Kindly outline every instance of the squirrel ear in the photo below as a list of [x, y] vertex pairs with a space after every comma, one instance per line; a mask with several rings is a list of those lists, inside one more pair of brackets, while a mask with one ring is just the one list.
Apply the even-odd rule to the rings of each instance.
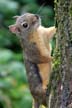
[[15, 25], [10, 25], [9, 28], [10, 31], [15, 34], [18, 33], [20, 33], [21, 32], [19, 28], [14, 24]]
[[16, 25], [11, 25], [10, 24], [9, 29], [12, 33], [16, 33], [17, 32], [17, 28]]
[[12, 17], [15, 19], [19, 18], [19, 16], [17, 15]]

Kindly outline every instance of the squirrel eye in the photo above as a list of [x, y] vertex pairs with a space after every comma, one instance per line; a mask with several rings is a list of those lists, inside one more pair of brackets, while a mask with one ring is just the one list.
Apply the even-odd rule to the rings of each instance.
[[25, 28], [29, 27], [28, 26], [28, 23], [24, 22], [23, 24], [22, 22], [22, 26]]

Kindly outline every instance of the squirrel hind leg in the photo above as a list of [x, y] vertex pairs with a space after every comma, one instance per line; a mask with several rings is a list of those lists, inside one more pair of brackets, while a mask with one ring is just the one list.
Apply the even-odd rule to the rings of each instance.
[[40, 108], [40, 104], [35, 100], [33, 100], [33, 108]]

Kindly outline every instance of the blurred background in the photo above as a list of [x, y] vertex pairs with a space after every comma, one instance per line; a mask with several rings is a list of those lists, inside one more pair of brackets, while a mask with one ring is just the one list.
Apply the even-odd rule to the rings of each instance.
[[[27, 80], [25, 67], [23, 62], [22, 51], [20, 46], [19, 41], [15, 35], [11, 33], [8, 29], [8, 26], [14, 23], [15, 22], [14, 19], [11, 18], [16, 15], [20, 15], [26, 12], [36, 13], [40, 15], [42, 19], [42, 25], [47, 26], [45, 27], [53, 26], [54, 24], [54, 0], [20, 0], [0, 0], [0, 108], [31, 108], [32, 106], [32, 97], [28, 88], [28, 85]], [[53, 47], [55, 43], [54, 40], [51, 42], [52, 44]]]

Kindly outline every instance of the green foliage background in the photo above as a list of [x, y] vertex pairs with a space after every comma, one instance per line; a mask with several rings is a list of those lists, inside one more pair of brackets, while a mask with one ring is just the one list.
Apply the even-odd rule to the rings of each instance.
[[[44, 7], [39, 6], [39, 5], [36, 0], [0, 0], [0, 108], [31, 108], [32, 106], [32, 97], [28, 88], [28, 85], [27, 80], [25, 67], [23, 61], [21, 48], [19, 44], [19, 41], [16, 36], [9, 32], [11, 31], [8, 30], [8, 26], [14, 23], [14, 20], [11, 18], [15, 15], [19, 15], [22, 14], [26, 12], [37, 13], [41, 16], [42, 20], [42, 24], [48, 27], [54, 25], [54, 13], [53, 8], [52, 8], [49, 6], [42, 6]], [[52, 45], [54, 46], [54, 41], [52, 41]]]

